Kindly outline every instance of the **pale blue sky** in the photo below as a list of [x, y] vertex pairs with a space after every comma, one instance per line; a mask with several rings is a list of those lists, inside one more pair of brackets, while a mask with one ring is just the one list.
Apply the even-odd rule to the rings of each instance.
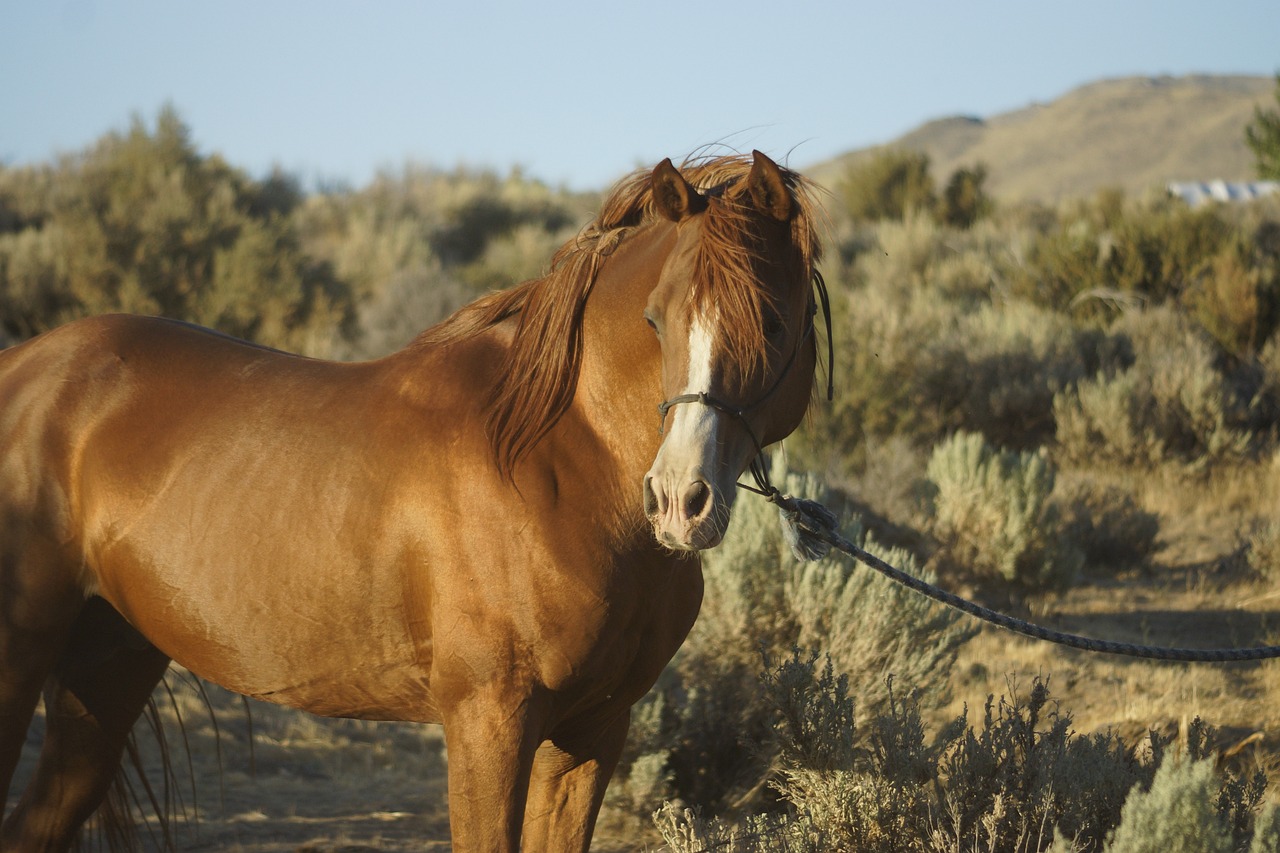
[[1056, 97], [1083, 83], [1114, 76], [1207, 73], [1273, 75], [1280, 67], [1280, 0], [1124, 2], [847, 2], [655, 0], [647, 3], [463, 0], [452, 2], [297, 0], [1, 0], [0, 5], [0, 163], [24, 164], [80, 149], [108, 130], [125, 128], [134, 113], [151, 121], [163, 103], [176, 105], [201, 152], [217, 152], [257, 176], [277, 165], [304, 178], [364, 184], [380, 169], [397, 169], [408, 161], [447, 168], [462, 164], [506, 170], [514, 165], [554, 185], [601, 189], [625, 171], [720, 140], [741, 151], [758, 147], [801, 168], [852, 148], [884, 142], [931, 118], [956, 114], [988, 116]]

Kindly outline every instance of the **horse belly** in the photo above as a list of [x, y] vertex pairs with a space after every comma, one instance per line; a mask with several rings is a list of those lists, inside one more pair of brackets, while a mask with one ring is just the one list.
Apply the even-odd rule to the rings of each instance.
[[[166, 470], [148, 473], [143, 462], [94, 479], [100, 483], [133, 483], [133, 488], [103, 484], [83, 499], [87, 550], [101, 593], [154, 644], [195, 673], [235, 691], [323, 715], [403, 719], [430, 717], [426, 675], [430, 649], [412, 629], [424, 620], [406, 597], [405, 573], [413, 560], [386, 524], [385, 503], [336, 465], [300, 458], [300, 447], [268, 447], [244, 441], [170, 457]], [[293, 462], [272, 475], [266, 461], [293, 454]], [[207, 447], [211, 443], [192, 441], [190, 447]]]
[[405, 626], [409, 620], [399, 596], [376, 589], [383, 573], [368, 565], [352, 565], [331, 559], [300, 564], [282, 549], [263, 549], [260, 554], [211, 554], [183, 537], [165, 533], [165, 548], [148, 552], [123, 540], [107, 552], [98, 569], [100, 592], [149, 640], [176, 661], [206, 679], [242, 694], [323, 715], [383, 719], [429, 719], [431, 703], [420, 648]]

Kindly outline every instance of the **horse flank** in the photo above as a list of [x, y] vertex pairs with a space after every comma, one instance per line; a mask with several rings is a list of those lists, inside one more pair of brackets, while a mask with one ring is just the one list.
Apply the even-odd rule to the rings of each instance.
[[[567, 411], [574, 397], [581, 362], [583, 312], [603, 258], [609, 255], [629, 230], [646, 226], [657, 220], [648, 170], [639, 170], [619, 182], [604, 202], [597, 217], [555, 253], [546, 276], [482, 298], [418, 337], [414, 346], [445, 346], [474, 336], [510, 318], [519, 318], [501, 372], [506, 381], [491, 390], [485, 402], [485, 426], [499, 472], [510, 480], [518, 463]], [[708, 200], [691, 289], [694, 310], [702, 314], [714, 306], [725, 331], [724, 347], [734, 362], [756, 370], [764, 367], [767, 356], [763, 316], [771, 306], [771, 294], [759, 287], [753, 269], [761, 261], [760, 250], [765, 244], [743, 180], [751, 170], [752, 158], [733, 155], [686, 161], [679, 170]], [[790, 222], [794, 275], [808, 281], [821, 255], [815, 187], [798, 173], [781, 169], [795, 208]]]

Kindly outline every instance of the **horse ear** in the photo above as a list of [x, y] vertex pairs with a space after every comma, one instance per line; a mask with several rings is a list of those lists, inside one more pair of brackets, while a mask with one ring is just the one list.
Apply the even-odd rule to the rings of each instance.
[[754, 203], [760, 211], [780, 221], [787, 221], [791, 217], [793, 205], [792, 195], [780, 168], [768, 157], [757, 150], [753, 150], [753, 163], [748, 179], [748, 187]]
[[651, 179], [651, 191], [656, 209], [664, 217], [673, 222], [678, 222], [705, 209], [706, 200], [692, 185], [688, 183], [673, 165], [670, 158], [666, 158], [654, 168]]

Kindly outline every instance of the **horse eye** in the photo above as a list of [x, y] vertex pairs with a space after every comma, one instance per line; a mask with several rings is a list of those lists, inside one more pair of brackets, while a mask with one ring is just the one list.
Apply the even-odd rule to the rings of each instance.
[[654, 317], [650, 311], [647, 308], [644, 313], [644, 320], [655, 333], [659, 333], [659, 327]]
[[784, 331], [785, 327], [781, 317], [774, 313], [770, 312], [764, 319], [763, 330], [766, 337], [771, 339], [777, 337]]

